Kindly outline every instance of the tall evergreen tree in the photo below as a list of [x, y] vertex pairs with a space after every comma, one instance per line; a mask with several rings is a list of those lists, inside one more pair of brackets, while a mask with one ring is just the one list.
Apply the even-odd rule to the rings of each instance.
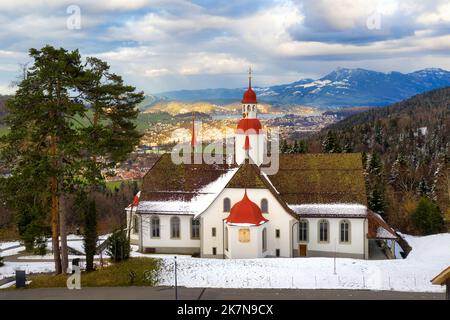
[[[29, 179], [37, 179], [47, 192], [37, 188], [29, 191], [47, 196], [51, 216], [52, 240], [56, 273], [66, 272], [68, 265], [65, 224], [66, 196], [71, 192], [102, 182], [101, 169], [107, 166], [113, 166], [115, 162], [124, 158], [138, 143], [139, 135], [133, 122], [137, 115], [136, 104], [143, 100], [143, 93], [136, 93], [135, 88], [124, 85], [121, 77], [110, 73], [108, 65], [97, 59], [89, 58], [84, 65], [78, 50], [72, 51], [46, 46], [40, 50], [30, 49], [30, 57], [35, 61], [19, 85], [15, 96], [7, 102], [8, 115], [5, 121], [10, 128], [10, 133], [0, 139], [1, 154], [12, 173], [12, 179], [19, 179], [33, 171], [30, 167], [39, 167]], [[14, 198], [14, 187], [6, 191]], [[60, 248], [59, 237], [61, 238], [61, 253]], [[36, 183], [30, 186], [35, 188]]]

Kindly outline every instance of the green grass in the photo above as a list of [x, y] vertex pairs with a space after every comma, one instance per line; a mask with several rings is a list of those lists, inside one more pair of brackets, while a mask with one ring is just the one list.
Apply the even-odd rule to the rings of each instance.
[[0, 136], [6, 135], [9, 131], [9, 128], [5, 127], [0, 125]]
[[118, 180], [120, 181], [110, 181], [106, 182], [106, 186], [109, 190], [114, 191], [115, 191], [116, 187], [118, 189], [120, 189], [121, 183], [122, 185], [123, 180]]
[[[151, 258], [130, 258], [129, 260], [113, 264], [107, 267], [90, 272], [82, 272], [81, 277], [81, 287], [100, 287], [123, 286], [156, 286], [158, 273], [160, 268], [160, 260]], [[27, 288], [39, 288], [66, 287], [68, 275], [34, 275], [27, 278], [32, 281]]]
[[[109, 181], [104, 184], [106, 184], [106, 188], [112, 191], [114, 191], [117, 189], [115, 188], [120, 189], [121, 184], [123, 183], [127, 184], [131, 184], [135, 182], [134, 180], [120, 180], [118, 181]], [[140, 187], [142, 182], [139, 180], [138, 182], [137, 180], [138, 187]]]

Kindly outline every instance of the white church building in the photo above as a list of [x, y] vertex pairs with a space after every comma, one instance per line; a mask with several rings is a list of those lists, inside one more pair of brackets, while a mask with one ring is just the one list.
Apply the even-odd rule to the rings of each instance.
[[238, 121], [235, 138], [235, 161], [230, 164], [174, 164], [169, 153], [162, 155], [144, 177], [142, 189], [131, 205], [126, 208], [128, 222], [131, 228], [131, 241], [138, 245], [141, 252], [150, 253], [186, 254], [209, 258], [227, 258], [231, 259], [275, 257], [347, 257], [365, 259], [369, 258], [369, 241], [395, 240], [397, 235], [379, 216], [367, 209], [361, 154], [279, 154], [279, 171], [272, 175], [265, 174], [263, 161], [266, 135], [257, 116], [257, 99], [249, 78], [249, 86], [242, 99], [243, 118]]

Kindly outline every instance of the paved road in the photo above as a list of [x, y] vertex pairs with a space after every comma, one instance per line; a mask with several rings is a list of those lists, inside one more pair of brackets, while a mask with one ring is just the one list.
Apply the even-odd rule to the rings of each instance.
[[[445, 299], [445, 294], [441, 293], [414, 293], [404, 292], [382, 291], [348, 290], [304, 290], [282, 289], [241, 289], [189, 288], [179, 288], [178, 292], [180, 300], [237, 300], [241, 299], [258, 300], [275, 300], [279, 299], [294, 300], [328, 299], [350, 300], [354, 300], [358, 299], [363, 300], [380, 299], [395, 300], [420, 300], [424, 299], [437, 300]], [[45, 300], [74, 300], [78, 299], [93, 300], [109, 299], [126, 300], [165, 300], [174, 299], [174, 289], [169, 287], [100, 287], [96, 288], [83, 288], [80, 290], [70, 290], [63, 288], [30, 289], [12, 290], [0, 290], [0, 300], [36, 299]]]

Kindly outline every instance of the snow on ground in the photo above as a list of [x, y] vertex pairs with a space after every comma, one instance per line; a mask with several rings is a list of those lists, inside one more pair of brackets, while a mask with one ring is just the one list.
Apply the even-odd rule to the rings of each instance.
[[7, 242], [0, 242], [0, 251], [13, 247], [19, 246], [22, 244], [18, 241], [9, 241]]
[[[403, 235], [413, 249], [405, 260], [365, 260], [336, 258], [336, 274], [334, 274], [334, 258], [279, 258], [226, 260], [193, 258], [189, 256], [177, 255], [177, 263], [178, 285], [189, 287], [246, 288], [278, 288], [339, 289], [358, 289], [433, 292], [443, 292], [444, 288], [430, 284], [430, 280], [441, 271], [450, 265], [450, 233], [421, 237]], [[24, 270], [28, 273], [49, 272], [54, 270], [53, 262], [6, 262], [4, 267], [0, 267], [0, 279], [14, 275], [16, 269]], [[137, 247], [133, 246], [132, 257], [149, 257], [162, 259], [162, 271], [160, 275], [160, 285], [172, 286], [174, 282], [174, 274], [173, 270], [174, 262], [173, 255], [143, 254], [136, 252]]]
[[39, 273], [54, 272], [54, 261], [48, 262], [4, 262], [4, 266], [0, 267], [0, 280], [4, 278], [10, 277], [15, 275], [15, 270], [25, 270], [26, 274], [35, 273]]
[[[430, 284], [431, 279], [450, 264], [450, 233], [421, 237], [405, 236], [407, 240], [413, 249], [407, 259], [401, 260], [382, 260], [376, 261], [336, 258], [336, 274], [334, 274], [334, 258], [289, 258], [226, 260], [189, 258], [177, 260], [178, 285], [189, 287], [258, 288], [358, 289], [433, 292], [443, 292], [444, 288]], [[173, 258], [163, 258], [163, 270], [160, 276], [160, 285], [174, 285]]]

